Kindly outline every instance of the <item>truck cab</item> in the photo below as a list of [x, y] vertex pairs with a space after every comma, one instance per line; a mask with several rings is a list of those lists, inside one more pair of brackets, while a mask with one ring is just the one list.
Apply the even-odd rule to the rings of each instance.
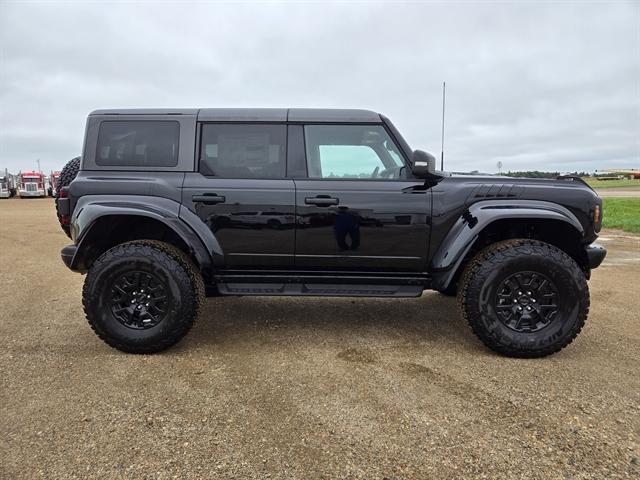
[[42, 172], [32, 171], [22, 172], [19, 174], [18, 187], [18, 196], [22, 198], [41, 197], [45, 197], [47, 194], [45, 186], [45, 177]]
[[16, 192], [12, 192], [13, 188], [14, 190], [12, 176], [7, 174], [4, 176], [0, 176], [0, 198], [10, 198]]
[[54, 197], [58, 196], [59, 185], [61, 172], [59, 171], [51, 171], [49, 178], [49, 190], [48, 195]]

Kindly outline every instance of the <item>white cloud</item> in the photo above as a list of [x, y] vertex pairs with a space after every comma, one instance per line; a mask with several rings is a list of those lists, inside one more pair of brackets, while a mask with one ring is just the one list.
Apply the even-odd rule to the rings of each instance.
[[86, 114], [95, 108], [122, 107], [304, 106], [369, 108], [387, 114], [396, 124], [413, 147], [440, 153], [440, 92], [442, 79], [448, 80], [446, 162], [447, 169], [495, 171], [496, 160], [502, 160], [505, 169], [590, 170], [614, 165], [640, 167], [640, 7], [635, 2], [518, 4], [498, 3], [262, 3], [58, 3], [4, 3], [0, 3], [0, 164], [13, 170], [32, 168], [39, 157], [45, 170], [57, 168], [80, 152]]

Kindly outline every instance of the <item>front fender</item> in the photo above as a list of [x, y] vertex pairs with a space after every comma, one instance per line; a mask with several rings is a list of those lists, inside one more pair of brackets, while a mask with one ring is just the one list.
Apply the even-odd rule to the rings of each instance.
[[549, 202], [528, 200], [515, 200], [508, 203], [501, 201], [484, 201], [476, 203], [470, 206], [453, 225], [436, 252], [431, 262], [430, 269], [433, 275], [433, 288], [438, 289], [446, 289], [457, 271], [464, 258], [475, 242], [482, 231], [495, 221], [506, 219], [533, 219], [558, 220], [569, 224], [581, 234], [584, 234], [584, 228], [574, 214], [563, 206]]
[[212, 264], [218, 264], [222, 262], [223, 254], [222, 249], [210, 230], [200, 228], [196, 224], [194, 229], [186, 219], [180, 217], [181, 205], [177, 202], [162, 197], [140, 196], [84, 196], [77, 200], [71, 220], [71, 234], [76, 246], [76, 251], [70, 266], [73, 269], [78, 267], [78, 260], [82, 257], [83, 251], [89, 247], [83, 243], [98, 219], [107, 216], [140, 216], [154, 219], [162, 223], [177, 234], [192, 250], [194, 257], [202, 269], [210, 268]]

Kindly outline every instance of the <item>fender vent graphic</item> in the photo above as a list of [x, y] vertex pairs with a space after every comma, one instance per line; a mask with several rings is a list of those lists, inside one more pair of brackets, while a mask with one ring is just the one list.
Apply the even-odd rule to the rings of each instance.
[[513, 184], [483, 184], [477, 186], [471, 193], [468, 200], [487, 199], [518, 198], [524, 190], [524, 187]]

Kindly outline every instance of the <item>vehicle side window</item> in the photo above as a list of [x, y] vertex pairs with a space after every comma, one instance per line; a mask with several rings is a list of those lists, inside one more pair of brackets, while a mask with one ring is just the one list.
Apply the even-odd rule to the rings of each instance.
[[286, 167], [286, 125], [280, 124], [204, 124], [202, 128], [199, 172], [204, 175], [228, 178], [284, 178]]
[[399, 150], [383, 127], [379, 125], [306, 125], [305, 130], [305, 138], [308, 173], [309, 178], [336, 179], [363, 179], [392, 180], [403, 178], [405, 173], [404, 164]]
[[96, 164], [102, 166], [130, 166], [153, 167], [175, 167], [178, 162], [179, 136], [179, 123], [174, 121], [105, 121], [100, 124], [97, 146]]

